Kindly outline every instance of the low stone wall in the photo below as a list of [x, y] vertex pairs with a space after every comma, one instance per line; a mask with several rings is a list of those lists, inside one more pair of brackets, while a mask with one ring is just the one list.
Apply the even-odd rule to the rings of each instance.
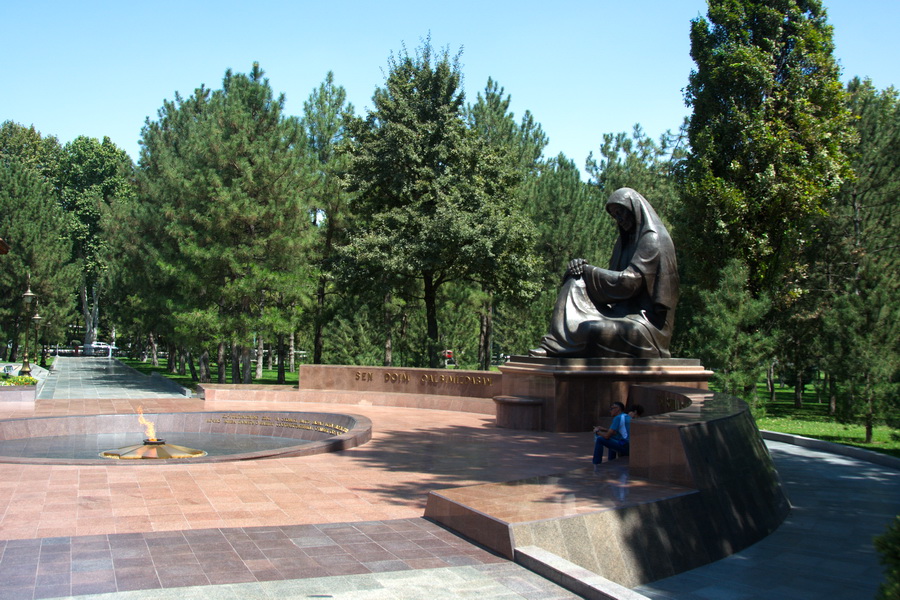
[[373, 367], [330, 365], [303, 365], [299, 368], [300, 388], [297, 393], [297, 400], [305, 402], [321, 402], [352, 405], [370, 405], [445, 410], [494, 415], [495, 411], [493, 396], [500, 394], [502, 375], [495, 372], [437, 369]]
[[198, 386], [198, 396], [206, 401], [214, 402], [218, 401], [223, 402], [231, 401], [246, 402], [283, 402], [298, 401], [295, 393], [298, 387], [290, 385], [255, 385], [233, 384], [219, 384], [205, 383]]
[[29, 386], [0, 386], [0, 402], [29, 402], [34, 403], [36, 399], [37, 388], [34, 384]]

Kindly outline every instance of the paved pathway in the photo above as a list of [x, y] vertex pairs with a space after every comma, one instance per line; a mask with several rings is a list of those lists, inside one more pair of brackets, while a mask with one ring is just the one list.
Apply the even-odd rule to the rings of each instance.
[[[0, 540], [0, 599], [94, 594], [91, 598], [125, 599], [258, 598], [335, 598], [343, 600], [439, 600], [455, 598], [551, 600], [576, 597], [521, 567], [470, 544], [421, 518], [265, 527], [231, 527]], [[767, 442], [794, 509], [783, 525], [766, 539], [724, 560], [635, 590], [654, 599], [790, 599], [873, 598], [883, 573], [871, 542], [900, 511], [900, 470], [875, 465], [866, 461], [778, 442]], [[173, 393], [150, 386], [150, 379], [106, 359], [61, 359], [40, 397], [52, 400], [75, 398], [171, 398]], [[78, 500], [99, 500], [106, 487], [87, 483]], [[50, 479], [67, 476], [73, 466], [47, 472]], [[415, 444], [416, 431], [427, 436], [421, 425], [409, 430], [407, 442]], [[258, 492], [268, 484], [257, 476]], [[12, 473], [35, 477], [17, 467]], [[16, 507], [0, 505], [7, 515]], [[237, 482], [237, 472], [225, 474]]]
[[133, 399], [166, 398], [185, 394], [184, 389], [165, 378], [146, 376], [116, 360], [107, 358], [63, 357], [55, 357], [54, 367], [49, 373], [38, 396], [39, 399], [82, 399], [86, 398], [109, 399]]

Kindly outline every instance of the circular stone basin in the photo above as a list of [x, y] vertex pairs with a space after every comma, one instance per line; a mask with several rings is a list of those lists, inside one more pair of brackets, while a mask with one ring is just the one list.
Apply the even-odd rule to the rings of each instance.
[[205, 451], [206, 456], [148, 460], [119, 460], [98, 457], [101, 453], [142, 443], [146, 436], [137, 414], [91, 415], [0, 420], [0, 462], [30, 464], [169, 464], [219, 462], [309, 455], [347, 449], [363, 444], [371, 439], [371, 421], [364, 416], [351, 414], [281, 411], [145, 413], [143, 417], [155, 425], [156, 437], [163, 438], [169, 443]]

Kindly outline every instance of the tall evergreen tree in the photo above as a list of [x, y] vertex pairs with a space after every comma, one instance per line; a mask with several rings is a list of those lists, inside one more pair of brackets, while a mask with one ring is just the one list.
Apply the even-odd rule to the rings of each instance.
[[316, 304], [313, 322], [313, 364], [321, 364], [323, 357], [324, 328], [329, 319], [328, 297], [334, 293], [331, 284], [333, 280], [331, 269], [336, 247], [344, 243], [350, 216], [350, 195], [345, 191], [342, 179], [348, 165], [348, 156], [338, 150], [346, 133], [346, 126], [353, 114], [353, 105], [347, 102], [345, 88], [334, 83], [334, 74], [329, 71], [324, 82], [313, 92], [304, 104], [304, 115], [302, 121], [311, 153], [316, 163], [316, 182], [311, 191], [313, 202], [312, 215], [318, 228], [319, 235], [317, 255], [318, 277], [316, 288]]
[[77, 284], [77, 269], [71, 261], [71, 245], [67, 217], [60, 206], [54, 189], [33, 163], [19, 161], [11, 155], [0, 156], [0, 231], [12, 248], [0, 261], [0, 287], [4, 292], [0, 299], [0, 330], [3, 349], [11, 348], [10, 360], [17, 360], [18, 346], [26, 327], [31, 326], [30, 317], [21, 300], [28, 284], [37, 297], [37, 305], [30, 308], [41, 314], [42, 339], [65, 341], [66, 326], [72, 317], [72, 300]]
[[51, 185], [55, 185], [62, 151], [62, 147], [56, 137], [51, 135], [43, 135], [32, 126], [27, 127], [11, 121], [7, 121], [0, 124], [0, 161], [9, 160], [15, 160], [36, 171], [46, 179]]
[[463, 279], [484, 282], [493, 277], [498, 287], [511, 288], [516, 275], [528, 271], [527, 243], [521, 218], [515, 211], [509, 194], [516, 177], [466, 124], [459, 58], [451, 58], [448, 51], [435, 52], [428, 40], [414, 57], [404, 51], [399, 57], [391, 57], [385, 87], [377, 89], [373, 98], [374, 109], [366, 118], [352, 121], [350, 184], [358, 195], [355, 205], [361, 216], [352, 243], [352, 254], [372, 279], [389, 278], [397, 282], [393, 287], [420, 286], [426, 314], [429, 365], [438, 367], [440, 343], [438, 311], [440, 287], [451, 281]]
[[275, 97], [262, 69], [255, 63], [248, 75], [226, 72], [221, 90], [211, 91], [201, 87], [189, 98], [165, 103], [156, 122], [148, 121], [143, 130], [141, 164], [144, 222], [158, 232], [156, 266], [163, 277], [179, 277], [169, 305], [182, 338], [192, 338], [195, 344], [231, 341], [240, 352], [243, 368], [238, 378], [247, 384], [250, 378], [249, 349], [256, 334], [289, 333], [295, 325], [294, 307], [309, 295], [308, 255], [313, 226], [306, 194], [311, 185], [306, 158], [306, 141], [298, 119], [283, 115], [284, 96]]
[[692, 20], [691, 55], [698, 67], [691, 73], [685, 100], [693, 109], [688, 132], [692, 153], [687, 162], [682, 211], [676, 229], [676, 244], [683, 253], [688, 280], [712, 288], [725, 264], [735, 257], [748, 265], [752, 292], [777, 291], [775, 299], [786, 294], [796, 278], [809, 220], [823, 208], [850, 173], [845, 148], [850, 138], [849, 117], [833, 51], [832, 31], [820, 0], [710, 0], [708, 16]]
[[836, 398], [838, 415], [846, 419], [862, 417], [866, 426], [866, 441], [870, 443], [875, 419], [900, 419], [900, 404], [897, 400], [900, 380], [900, 262], [896, 232], [900, 224], [900, 182], [896, 177], [900, 164], [900, 100], [893, 87], [879, 93], [870, 82], [856, 79], [848, 85], [849, 105], [855, 117], [855, 128], [860, 138], [851, 159], [856, 178], [843, 186], [826, 216], [820, 219], [819, 235], [812, 253], [815, 268], [811, 274], [821, 306], [819, 345], [826, 350], [822, 361]]
[[[548, 140], [541, 127], [530, 112], [526, 111], [520, 122], [516, 122], [514, 113], [509, 110], [511, 98], [498, 83], [489, 78], [484, 93], [478, 93], [475, 104], [468, 107], [467, 112], [469, 127], [479, 135], [489, 151], [493, 152], [504, 164], [512, 176], [510, 193], [517, 208], [524, 208], [525, 194], [528, 182], [537, 177], [542, 154]], [[489, 370], [493, 352], [494, 330], [494, 316], [496, 304], [502, 312], [504, 303], [510, 305], [507, 315], [515, 311], [524, 301], [532, 299], [537, 291], [536, 280], [527, 281], [528, 274], [522, 271], [523, 264], [528, 265], [529, 271], [537, 265], [537, 255], [525, 256], [509, 261], [499, 261], [498, 268], [508, 267], [513, 270], [510, 275], [522, 283], [504, 289], [496, 287], [496, 273], [484, 281], [481, 289], [474, 293], [479, 320], [478, 367], [483, 370]], [[532, 248], [522, 249], [518, 251], [533, 252]]]
[[562, 276], [571, 258], [583, 257], [603, 265], [609, 258], [616, 236], [615, 226], [604, 209], [605, 198], [601, 198], [596, 187], [582, 181], [581, 173], [573, 161], [562, 154], [539, 163], [537, 176], [529, 178], [524, 185], [523, 192], [525, 212], [536, 229], [533, 251], [539, 259], [533, 280], [539, 285], [539, 294], [533, 301], [521, 306], [505, 304], [499, 308], [497, 334], [501, 347], [515, 353], [524, 353], [545, 334]]
[[674, 134], [667, 132], [661, 136], [658, 143], [648, 136], [637, 123], [630, 136], [623, 132], [616, 134], [603, 134], [603, 143], [596, 158], [592, 151], [585, 164], [593, 185], [597, 186], [600, 196], [606, 198], [616, 190], [625, 187], [633, 188], [649, 199], [657, 213], [668, 222], [677, 208], [678, 201], [677, 168], [686, 156], [684, 133]]

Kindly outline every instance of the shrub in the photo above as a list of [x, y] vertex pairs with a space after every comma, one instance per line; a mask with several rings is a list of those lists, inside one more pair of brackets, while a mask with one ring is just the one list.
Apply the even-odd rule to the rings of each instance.
[[14, 386], [37, 385], [37, 379], [27, 376], [14, 376], [10, 377], [6, 377], [0, 378], [0, 386]]
[[877, 598], [881, 600], [888, 600], [900, 598], [900, 515], [898, 515], [884, 534], [875, 538], [874, 543], [876, 549], [881, 555], [881, 562], [886, 565], [885, 581], [880, 587]]

